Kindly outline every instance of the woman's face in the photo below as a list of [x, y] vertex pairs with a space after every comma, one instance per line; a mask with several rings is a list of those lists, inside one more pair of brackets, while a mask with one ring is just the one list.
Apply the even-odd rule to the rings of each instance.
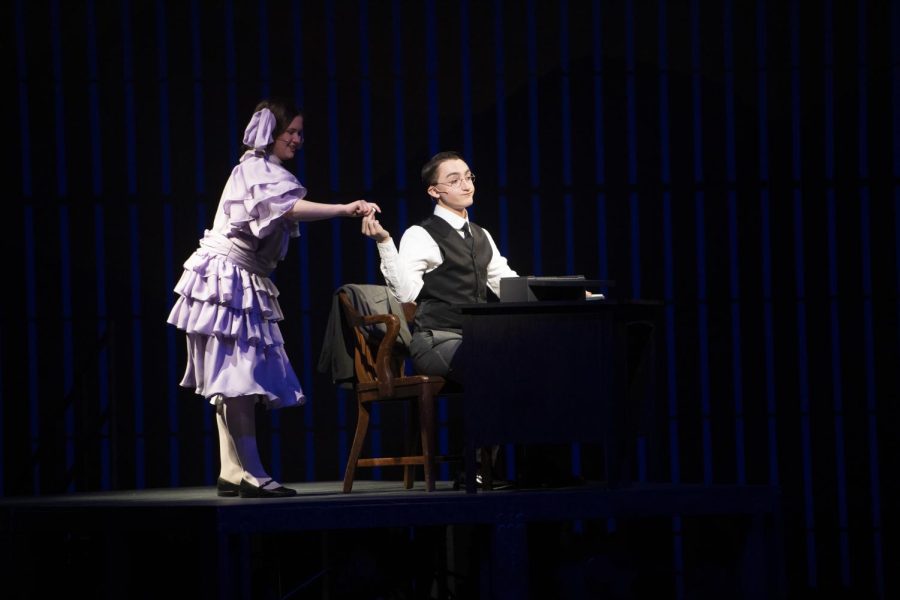
[[297, 115], [291, 122], [285, 130], [276, 138], [271, 152], [283, 162], [293, 159], [296, 153], [302, 145], [304, 140], [303, 133], [303, 121], [302, 116]]

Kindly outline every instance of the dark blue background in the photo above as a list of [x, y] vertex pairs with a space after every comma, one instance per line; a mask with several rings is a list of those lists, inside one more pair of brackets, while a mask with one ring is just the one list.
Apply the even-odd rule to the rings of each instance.
[[[212, 2], [15, 0], [5, 13], [15, 81], [4, 252], [8, 287], [2, 297], [0, 494], [10, 496], [87, 490], [212, 485], [219, 465], [211, 409], [178, 383], [185, 362], [182, 334], [164, 325], [181, 265], [211, 221], [222, 186], [239, 154], [241, 132], [258, 98], [278, 93], [292, 97], [305, 110], [306, 145], [294, 169], [314, 200], [341, 202], [363, 197], [381, 204], [385, 226], [397, 235], [432, 210], [418, 182], [419, 167], [437, 150], [460, 150], [479, 177], [474, 219], [489, 230], [518, 273], [614, 279], [621, 295], [666, 302], [657, 419], [665, 434], [662, 478], [679, 483], [771, 483], [784, 488], [790, 590], [843, 589], [880, 596], [898, 588], [897, 565], [898, 383], [900, 252], [900, 5], [890, 1], [640, 1]], [[284, 481], [340, 479], [354, 419], [352, 401], [315, 370], [332, 293], [341, 283], [381, 282], [373, 243], [358, 234], [358, 221], [340, 220], [305, 225], [277, 273], [289, 354], [312, 403], [264, 420], [263, 453], [274, 474]], [[393, 428], [385, 418], [372, 443], [388, 445]], [[674, 553], [680, 552], [681, 524], [672, 523]]]

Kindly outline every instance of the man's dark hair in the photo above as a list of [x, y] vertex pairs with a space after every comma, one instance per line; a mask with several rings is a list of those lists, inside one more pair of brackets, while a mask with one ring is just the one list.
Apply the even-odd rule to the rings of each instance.
[[440, 164], [448, 160], [452, 160], [457, 159], [462, 160], [461, 154], [453, 151], [444, 151], [436, 154], [424, 165], [421, 171], [421, 178], [423, 185], [427, 188], [436, 183], [435, 178]]

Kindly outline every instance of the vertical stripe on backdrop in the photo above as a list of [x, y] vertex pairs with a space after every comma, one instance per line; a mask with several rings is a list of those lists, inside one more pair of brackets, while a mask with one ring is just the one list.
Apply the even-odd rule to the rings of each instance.
[[801, 137], [800, 20], [799, 0], [792, 0], [790, 6], [791, 89], [792, 165], [794, 240], [794, 252], [798, 367], [797, 371], [801, 421], [801, 441], [807, 564], [807, 584], [814, 589], [817, 585], [816, 534], [813, 491], [811, 423], [810, 416], [806, 322], [802, 191], [800, 186], [802, 164], [801, 159], [802, 141]]
[[831, 0], [826, 0], [824, 7], [824, 70], [824, 121], [825, 154], [824, 158], [826, 191], [828, 271], [830, 322], [831, 361], [833, 419], [835, 439], [835, 462], [836, 470], [841, 582], [844, 587], [851, 586], [850, 573], [849, 540], [844, 435], [842, 380], [838, 285], [837, 210], [835, 190], [834, 135], [834, 110], [833, 4]]

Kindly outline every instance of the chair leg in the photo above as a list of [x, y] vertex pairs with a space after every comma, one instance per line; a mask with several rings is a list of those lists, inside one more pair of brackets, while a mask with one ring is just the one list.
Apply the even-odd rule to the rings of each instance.
[[367, 406], [358, 401], [358, 412], [357, 425], [352, 447], [347, 462], [343, 485], [343, 493], [349, 493], [351, 492], [357, 464], [367, 433], [369, 422], [369, 411]]
[[435, 446], [434, 439], [435, 421], [434, 398], [432, 390], [429, 386], [425, 386], [419, 398], [419, 420], [426, 490], [430, 492], [435, 490], [435, 471], [434, 466]]
[[[418, 417], [415, 411], [414, 401], [411, 398], [407, 403], [407, 417], [405, 443], [405, 456], [414, 456], [417, 452], [417, 438], [415, 425]], [[412, 489], [414, 485], [415, 475], [415, 465], [404, 465], [404, 489]]]

